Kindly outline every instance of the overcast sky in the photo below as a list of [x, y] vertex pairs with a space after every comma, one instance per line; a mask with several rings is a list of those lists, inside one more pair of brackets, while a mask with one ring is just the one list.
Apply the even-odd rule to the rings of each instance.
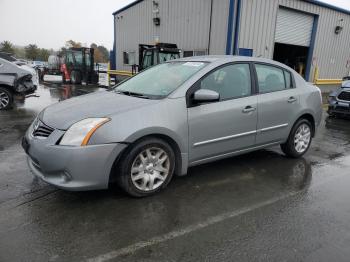
[[[63, 46], [67, 40], [72, 39], [83, 43], [89, 45], [93, 42], [99, 45], [102, 44], [111, 50], [113, 43], [113, 12], [133, 1], [134, 0], [0, 0], [0, 41], [8, 40], [17, 45], [27, 45], [31, 43], [35, 43], [40, 47], [57, 49]], [[322, 1], [345, 9], [350, 10], [350, 0], [324, 0]]]

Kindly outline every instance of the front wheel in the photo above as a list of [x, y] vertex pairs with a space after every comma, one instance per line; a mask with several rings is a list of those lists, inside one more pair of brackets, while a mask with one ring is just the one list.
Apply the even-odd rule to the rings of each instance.
[[140, 197], [148, 196], [156, 193], [167, 186], [173, 176], [175, 165], [175, 157], [174, 152], [169, 144], [161, 139], [153, 138], [149, 138], [139, 142], [126, 152], [119, 162], [120, 163], [117, 174], [117, 179], [119, 186], [131, 196]]
[[312, 138], [312, 126], [310, 122], [306, 119], [300, 119], [293, 127], [288, 138], [287, 142], [281, 145], [282, 150], [287, 156], [295, 158], [301, 157], [303, 155], [307, 152], [311, 144]]
[[1, 87], [0, 88], [0, 110], [6, 110], [10, 108], [11, 108], [13, 101], [13, 96], [11, 92], [5, 88]]

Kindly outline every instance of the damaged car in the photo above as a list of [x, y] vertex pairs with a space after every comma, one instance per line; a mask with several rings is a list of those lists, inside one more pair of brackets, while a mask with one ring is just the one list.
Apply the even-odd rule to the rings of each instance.
[[348, 80], [347, 80], [342, 82], [342, 86], [329, 94], [328, 103], [329, 101], [328, 114], [331, 116], [350, 116], [350, 81]]
[[19, 95], [27, 95], [33, 93], [37, 88], [34, 84], [32, 80], [32, 75], [29, 71], [22, 68], [14, 63], [8, 61], [4, 59], [0, 58], [0, 110], [10, 109], [14, 100], [14, 96]]
[[24, 69], [28, 71], [32, 74], [32, 79], [33, 83], [37, 88], [39, 85], [39, 75], [35, 67], [30, 66], [26, 61], [22, 59], [18, 59], [15, 57], [10, 53], [8, 53], [0, 51], [0, 58], [4, 59], [15, 64]]

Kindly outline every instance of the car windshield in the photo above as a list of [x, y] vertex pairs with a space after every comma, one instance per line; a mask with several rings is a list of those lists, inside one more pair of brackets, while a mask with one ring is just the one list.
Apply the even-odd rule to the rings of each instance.
[[207, 64], [204, 62], [170, 62], [155, 66], [142, 72], [126, 81], [118, 85], [115, 89], [115, 91], [121, 93], [131, 95], [135, 95], [147, 97], [156, 97], [161, 98], [167, 96], [175, 90], [187, 80], [196, 73], [203, 68]]

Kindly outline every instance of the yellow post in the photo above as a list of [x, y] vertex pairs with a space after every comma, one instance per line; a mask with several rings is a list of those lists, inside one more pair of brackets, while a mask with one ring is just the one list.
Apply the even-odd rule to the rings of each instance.
[[107, 76], [108, 86], [110, 86], [110, 62], [108, 62], [107, 71]]
[[318, 66], [315, 66], [314, 74], [313, 79], [314, 84], [316, 84], [319, 76], [319, 73]]

